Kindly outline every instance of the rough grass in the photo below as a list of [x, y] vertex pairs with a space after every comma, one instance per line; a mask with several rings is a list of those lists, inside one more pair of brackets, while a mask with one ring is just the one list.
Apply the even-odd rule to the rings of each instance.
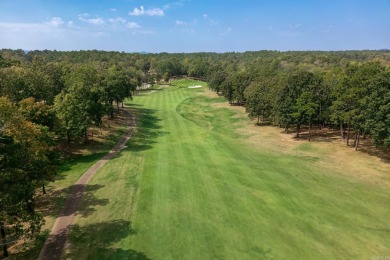
[[[379, 161], [366, 159], [366, 155], [355, 153], [332, 144], [314, 144], [294, 141], [286, 135], [282, 136], [275, 127], [255, 128], [242, 111], [221, 106], [221, 98], [201, 95], [206, 89], [188, 89], [188, 85], [200, 85], [204, 83], [184, 79], [173, 82], [172, 86], [145, 96], [137, 96], [129, 105], [138, 111], [138, 129], [123, 151], [100, 170], [91, 181], [87, 193], [70, 238], [70, 246], [63, 256], [74, 259], [277, 259], [368, 259], [372, 257], [390, 255], [390, 192], [388, 188], [389, 166]], [[363, 167], [371, 172], [378, 182], [370, 182], [350, 172], [358, 170], [358, 166], [351, 168], [349, 161], [363, 163]]]

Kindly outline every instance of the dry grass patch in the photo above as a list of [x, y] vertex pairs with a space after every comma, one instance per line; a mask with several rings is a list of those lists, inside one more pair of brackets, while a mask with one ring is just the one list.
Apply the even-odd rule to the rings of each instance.
[[[322, 130], [314, 129], [313, 134], [312, 141], [305, 140], [307, 134], [304, 130], [301, 134], [302, 138], [295, 138], [296, 134], [294, 132], [284, 133], [284, 129], [273, 126], [260, 126], [256, 125], [256, 120], [252, 120], [248, 119], [247, 124], [243, 127], [236, 128], [237, 133], [247, 137], [246, 142], [250, 145], [261, 149], [261, 148], [280, 153], [288, 154], [303, 158], [309, 159], [322, 158], [320, 160], [313, 162], [328, 169], [329, 174], [336, 172], [341, 172], [346, 176], [356, 178], [367, 183], [390, 187], [390, 164], [386, 159], [389, 155], [384, 151], [376, 149], [370, 143], [370, 139], [362, 140], [362, 148], [355, 153], [354, 148], [346, 146], [345, 141], [341, 139], [337, 130], [323, 128]], [[217, 108], [225, 108], [235, 111], [240, 118], [248, 118], [243, 106], [233, 106], [226, 102], [221, 103], [213, 103], [212, 105]], [[211, 91], [206, 91], [201, 94], [211, 98], [219, 97], [216, 93]], [[241, 121], [236, 124], [244, 124]], [[351, 138], [350, 143], [354, 142]], [[342, 169], [350, 169], [347, 171]]]

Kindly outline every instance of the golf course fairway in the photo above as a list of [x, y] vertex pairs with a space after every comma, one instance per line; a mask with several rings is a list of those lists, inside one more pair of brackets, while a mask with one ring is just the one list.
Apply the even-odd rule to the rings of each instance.
[[[351, 151], [337, 144], [325, 144], [291, 140], [276, 127], [255, 127], [245, 114], [237, 109], [228, 107], [224, 99], [207, 91], [206, 83], [184, 79], [173, 81], [172, 86], [165, 86], [148, 95], [138, 95], [127, 104], [137, 116], [137, 128], [130, 140], [120, 153], [99, 170], [90, 182], [78, 213], [63, 257], [75, 259], [369, 259], [373, 257], [390, 256], [390, 212], [389, 165], [376, 159], [367, 159], [368, 155]], [[332, 156], [339, 147], [344, 150], [336, 158]], [[245, 129], [261, 132], [259, 136]], [[369, 177], [363, 178], [364, 173], [372, 173]], [[200, 85], [204, 88], [187, 88]], [[342, 158], [344, 153], [351, 157]]]

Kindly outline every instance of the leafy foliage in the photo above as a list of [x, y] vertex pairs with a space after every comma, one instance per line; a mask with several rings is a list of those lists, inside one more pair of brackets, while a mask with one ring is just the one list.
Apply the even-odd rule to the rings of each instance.
[[34, 235], [39, 229], [43, 219], [34, 210], [34, 199], [35, 189], [43, 184], [41, 183], [51, 178], [55, 172], [55, 167], [49, 155], [51, 148], [46, 142], [46, 133], [38, 126], [26, 120], [19, 112], [16, 107], [8, 98], [0, 97], [0, 181], [2, 188], [0, 191], [0, 199], [2, 207], [0, 209], [0, 219], [4, 220], [11, 228], [11, 232], [17, 236], [24, 235]]

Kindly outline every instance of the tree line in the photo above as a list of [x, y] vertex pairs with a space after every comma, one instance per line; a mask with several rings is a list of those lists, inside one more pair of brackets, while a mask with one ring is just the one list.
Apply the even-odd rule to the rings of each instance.
[[8, 60], [0, 56], [0, 205], [0, 221], [7, 223], [8, 231], [16, 237], [26, 236], [33, 236], [37, 234], [43, 222], [42, 216], [35, 212], [35, 200], [38, 187], [45, 194], [45, 183], [53, 180], [56, 174], [56, 168], [61, 158], [58, 144], [63, 141], [69, 145], [74, 140], [88, 140], [87, 130], [92, 126], [101, 126], [103, 116], [114, 117], [114, 111], [127, 98], [131, 98], [136, 88], [140, 84], [140, 80], [135, 71], [115, 64], [86, 63], [78, 64], [51, 62], [44, 61], [41, 57], [35, 56], [31, 62], [25, 63], [15, 60]]
[[304, 68], [298, 66], [287, 69], [280, 65], [274, 68], [272, 64], [259, 71], [250, 69], [228, 74], [220, 71], [211, 76], [209, 85], [212, 89], [226, 97], [231, 104], [244, 105], [250, 117], [263, 120], [287, 129], [294, 125], [298, 138], [303, 125], [308, 127], [308, 139], [311, 140], [311, 131], [313, 124], [320, 128], [325, 126], [339, 127], [341, 136], [349, 146], [352, 129], [354, 133], [353, 146], [358, 149], [361, 135], [370, 135], [376, 146], [390, 146], [390, 71], [388, 66], [382, 65], [376, 61], [359, 63], [350, 63], [345, 66], [336, 66], [323, 70], [314, 67]]

